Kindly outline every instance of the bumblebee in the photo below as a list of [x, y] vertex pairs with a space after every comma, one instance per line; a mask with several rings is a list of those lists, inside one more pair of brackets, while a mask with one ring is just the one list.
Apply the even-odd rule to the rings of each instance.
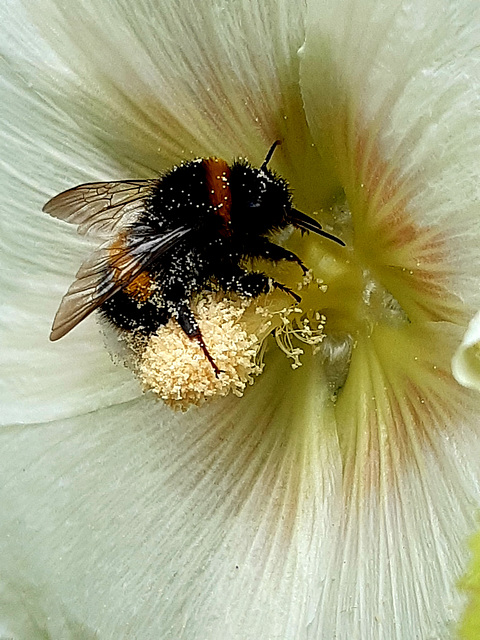
[[257, 169], [242, 159], [230, 164], [216, 157], [201, 158], [183, 163], [156, 179], [89, 183], [72, 188], [52, 198], [42, 209], [50, 215], [76, 225], [80, 234], [93, 236], [103, 242], [81, 266], [74, 281], [63, 298], [54, 320], [50, 336], [51, 341], [61, 338], [97, 308], [118, 329], [151, 335], [173, 317], [189, 338], [197, 341], [217, 376], [220, 372], [209, 352], [191, 307], [192, 298], [200, 292], [215, 288], [253, 297], [277, 288], [299, 300], [297, 294], [260, 271], [247, 271], [243, 266], [248, 258], [262, 258], [273, 263], [284, 260], [296, 263], [306, 272], [306, 267], [294, 253], [270, 240], [272, 234], [291, 225], [303, 231], [311, 231], [345, 246], [340, 239], [324, 231], [315, 220], [294, 208], [288, 183], [267, 167], [279, 140], [270, 148], [263, 164]]

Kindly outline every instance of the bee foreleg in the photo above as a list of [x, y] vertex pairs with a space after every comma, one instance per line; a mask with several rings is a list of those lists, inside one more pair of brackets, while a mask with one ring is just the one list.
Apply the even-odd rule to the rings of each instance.
[[293, 297], [298, 304], [301, 300], [301, 297], [286, 286], [270, 278], [266, 274], [259, 272], [247, 272], [240, 269], [228, 275], [224, 273], [219, 279], [219, 284], [227, 290], [236, 292], [248, 296], [257, 297], [263, 293], [267, 293], [273, 289], [277, 289], [283, 291]]
[[176, 310], [175, 317], [180, 327], [191, 340], [196, 340], [203, 352], [205, 356], [212, 366], [216, 376], [218, 378], [221, 371], [217, 366], [208, 350], [203, 338], [200, 328], [190, 308], [186, 305], [179, 305]]
[[304, 275], [308, 272], [308, 269], [302, 261], [296, 254], [282, 246], [273, 243], [266, 238], [261, 238], [254, 245], [249, 247], [248, 253], [250, 257], [254, 257], [263, 258], [274, 262], [278, 262], [282, 260], [293, 262], [299, 265], [303, 271]]
[[233, 291], [246, 296], [253, 297], [257, 297], [263, 293], [269, 292], [270, 287], [270, 279], [264, 273], [258, 272], [248, 272], [239, 268], [233, 268], [230, 270], [225, 270], [218, 277], [219, 284], [227, 291]]
[[274, 280], [271, 280], [271, 288], [273, 289], [277, 289], [286, 293], [292, 297], [297, 303], [301, 303], [301, 297], [292, 290], [286, 286]]

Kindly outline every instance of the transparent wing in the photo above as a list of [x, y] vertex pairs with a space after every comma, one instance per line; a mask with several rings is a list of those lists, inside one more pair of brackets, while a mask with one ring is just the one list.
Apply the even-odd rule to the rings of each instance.
[[118, 182], [102, 182], [83, 184], [58, 194], [44, 205], [43, 211], [59, 219], [78, 225], [78, 232], [83, 235], [89, 234], [103, 237], [107, 237], [131, 224], [144, 209], [144, 200], [149, 194], [157, 180], [134, 180]]
[[99, 247], [81, 266], [74, 281], [63, 298], [54, 320], [50, 337], [53, 342], [65, 335], [91, 313], [117, 292], [128, 285], [157, 259], [181, 240], [191, 229], [179, 228], [156, 237], [138, 237], [131, 242], [125, 243], [126, 234], [121, 234], [114, 243], [108, 242]]

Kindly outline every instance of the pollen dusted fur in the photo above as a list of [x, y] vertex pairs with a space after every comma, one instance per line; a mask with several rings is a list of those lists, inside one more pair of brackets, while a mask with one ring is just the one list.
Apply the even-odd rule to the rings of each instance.
[[243, 266], [248, 258], [260, 258], [272, 262], [285, 260], [297, 263], [305, 273], [306, 268], [295, 254], [271, 241], [271, 234], [292, 225], [304, 231], [310, 230], [342, 244], [341, 240], [323, 231], [319, 223], [293, 208], [291, 195], [287, 182], [266, 167], [278, 142], [275, 142], [259, 170], [245, 161], [236, 161], [231, 165], [219, 158], [202, 158], [183, 163], [156, 180], [86, 184], [59, 194], [45, 205], [44, 210], [54, 216], [76, 224], [80, 232], [103, 237], [110, 232], [110, 242], [102, 245], [81, 267], [74, 282], [63, 299], [54, 321], [51, 339], [59, 339], [97, 308], [112, 324], [121, 329], [151, 336], [172, 317], [189, 338], [197, 341], [218, 376], [220, 372], [209, 352], [191, 307], [193, 297], [206, 291], [227, 291], [254, 298], [273, 289], [285, 291], [298, 301], [300, 296], [263, 273], [247, 271]]

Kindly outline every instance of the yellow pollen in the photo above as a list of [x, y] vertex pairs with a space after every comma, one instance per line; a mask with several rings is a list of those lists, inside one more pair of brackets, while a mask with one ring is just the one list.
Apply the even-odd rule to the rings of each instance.
[[211, 293], [198, 300], [193, 309], [209, 352], [221, 372], [218, 377], [196, 341], [188, 338], [173, 319], [151, 336], [137, 358], [136, 366], [137, 374], [146, 390], [151, 390], [169, 406], [183, 411], [192, 405], [200, 405], [210, 398], [226, 396], [231, 393], [241, 397], [246, 388], [263, 369], [259, 356], [262, 344], [259, 334], [265, 331], [268, 321], [257, 322], [257, 332], [248, 332], [241, 318], [252, 303], [252, 299], [219, 299]]
[[[209, 400], [231, 394], [241, 397], [264, 368], [263, 358], [267, 347], [267, 337], [272, 334], [276, 344], [292, 362], [293, 370], [300, 366], [305, 347], [309, 345], [315, 354], [324, 338], [323, 328], [327, 319], [321, 312], [311, 309], [306, 312], [292, 301], [287, 293], [276, 290], [255, 298], [222, 292], [204, 293], [192, 302], [192, 311], [198, 323], [207, 349], [220, 372], [218, 377], [197, 341], [189, 339], [174, 318], [148, 337], [139, 332], [118, 332], [117, 348], [110, 348], [116, 360], [121, 361], [135, 373], [145, 390], [152, 392], [174, 410], [184, 411], [193, 405], [199, 406]], [[316, 285], [310, 271], [304, 278], [300, 287], [306, 303], [311, 284]]]

